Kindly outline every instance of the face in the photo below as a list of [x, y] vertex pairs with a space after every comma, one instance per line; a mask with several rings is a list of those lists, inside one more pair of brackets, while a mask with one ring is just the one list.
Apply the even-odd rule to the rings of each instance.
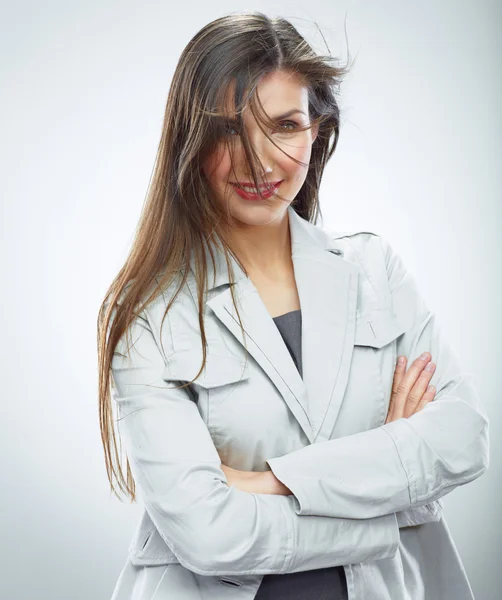
[[[277, 191], [282, 195], [280, 200], [275, 194], [267, 198], [247, 199], [242, 197], [232, 184], [238, 182], [253, 185], [251, 174], [246, 166], [244, 149], [237, 131], [230, 126], [225, 134], [231, 137], [234, 159], [234, 173], [232, 172], [230, 152], [222, 141], [216, 150], [202, 165], [203, 171], [218, 201], [228, 206], [230, 213], [240, 225], [263, 225], [284, 217], [289, 206], [301, 188], [306, 178], [311, 155], [312, 144], [317, 134], [314, 128], [304, 131], [296, 131], [297, 127], [309, 125], [308, 96], [307, 88], [301, 84], [294, 74], [278, 71], [269, 75], [258, 84], [257, 93], [266, 113], [276, 124], [276, 128], [267, 132], [279, 147], [275, 147], [262, 131], [252, 114], [246, 107], [243, 111], [243, 121], [251, 143], [255, 150], [264, 168], [267, 182], [280, 182]], [[305, 167], [301, 166], [282, 152], [279, 148], [296, 159], [304, 163]], [[232, 113], [227, 105], [228, 115]]]

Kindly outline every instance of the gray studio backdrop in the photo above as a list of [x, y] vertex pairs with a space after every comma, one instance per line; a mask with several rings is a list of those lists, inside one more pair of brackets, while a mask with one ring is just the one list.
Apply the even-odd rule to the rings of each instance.
[[170, 4], [164, 1], [54, 0], [4, 2], [0, 27], [1, 111], [1, 161], [2, 365], [0, 597], [11, 600], [109, 600], [142, 507], [119, 502], [108, 490], [97, 419], [96, 314], [104, 293], [126, 255], [143, 202], [160, 133], [165, 100], [177, 58], [188, 41], [204, 24], [226, 13], [250, 8], [290, 18], [321, 53], [326, 50], [313, 22], [319, 23], [331, 51], [346, 59], [348, 46], [356, 62], [342, 89], [343, 125], [339, 147], [322, 183], [321, 198], [326, 223], [342, 230], [370, 230], [386, 236], [416, 275], [422, 291], [469, 371], [476, 375], [479, 392], [491, 418], [491, 466], [483, 477], [444, 498], [445, 514], [478, 600], [500, 598], [501, 521], [498, 504], [501, 481], [501, 388], [500, 384], [501, 282], [501, 3], [484, 0], [402, 2], [398, 0], [367, 1], [313, 0], [307, 3], [219, 1]]

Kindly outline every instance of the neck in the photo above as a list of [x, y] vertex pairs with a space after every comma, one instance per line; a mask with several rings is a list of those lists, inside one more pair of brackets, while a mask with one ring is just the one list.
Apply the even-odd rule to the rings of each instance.
[[232, 246], [235, 252], [246, 268], [250, 272], [271, 273], [283, 271], [289, 268], [291, 261], [291, 246], [288, 216], [286, 212], [282, 219], [274, 221], [266, 225], [248, 225], [236, 227], [235, 232], [232, 236]]

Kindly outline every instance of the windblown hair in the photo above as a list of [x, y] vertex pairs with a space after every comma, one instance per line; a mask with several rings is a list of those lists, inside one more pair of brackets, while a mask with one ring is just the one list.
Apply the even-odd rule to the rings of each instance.
[[[235, 280], [229, 257], [233, 257], [247, 275], [246, 270], [233, 251], [228, 232], [233, 222], [228, 210], [217, 201], [201, 167], [202, 161], [225, 144], [232, 156], [232, 143], [226, 133], [229, 117], [224, 108], [229, 97], [236, 112], [229, 119], [238, 125], [239, 135], [256, 188], [264, 180], [262, 167], [243, 127], [242, 110], [248, 108], [269, 140], [276, 145], [265, 130], [277, 127], [267, 116], [256, 93], [257, 85], [263, 77], [280, 70], [293, 76], [308, 89], [309, 124], [300, 131], [318, 124], [318, 133], [312, 145], [310, 165], [305, 165], [294, 158], [290, 158], [308, 169], [305, 181], [292, 204], [296, 212], [306, 220], [316, 223], [320, 212], [318, 193], [325, 166], [335, 151], [339, 136], [340, 112], [336, 97], [342, 79], [349, 70], [347, 66], [336, 66], [337, 58], [317, 54], [292, 24], [283, 18], [270, 18], [260, 12], [238, 12], [216, 19], [201, 29], [188, 44], [180, 56], [168, 94], [162, 131], [148, 192], [129, 255], [108, 289], [99, 311], [97, 324], [99, 419], [107, 473], [112, 492], [116, 493], [114, 479], [122, 491], [135, 501], [135, 486], [128, 459], [126, 479], [121, 468], [114, 429], [111, 390], [113, 353], [136, 316], [179, 277], [180, 282], [165, 311], [164, 318], [186, 282], [193, 255], [203, 356], [203, 362], [194, 382], [206, 364], [206, 341], [203, 304], [207, 288], [206, 246], [213, 261], [212, 243], [224, 253], [231, 282]], [[234, 293], [231, 285], [232, 300], [236, 306]]]

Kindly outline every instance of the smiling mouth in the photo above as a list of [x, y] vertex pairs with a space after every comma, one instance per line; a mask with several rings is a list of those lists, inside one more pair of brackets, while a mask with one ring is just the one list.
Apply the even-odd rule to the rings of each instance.
[[[232, 186], [239, 188], [239, 186], [247, 192], [252, 193], [257, 193], [258, 189], [250, 182], [230, 182]], [[275, 189], [278, 185], [282, 183], [283, 179], [278, 181], [272, 182], [259, 185], [259, 191], [271, 191]]]
[[235, 193], [245, 200], [249, 201], [253, 201], [266, 200], [270, 198], [275, 195], [281, 184], [282, 180], [272, 185], [265, 186], [261, 186], [259, 191], [254, 187], [240, 187], [236, 184], [232, 183], [233, 188], [234, 186]]

